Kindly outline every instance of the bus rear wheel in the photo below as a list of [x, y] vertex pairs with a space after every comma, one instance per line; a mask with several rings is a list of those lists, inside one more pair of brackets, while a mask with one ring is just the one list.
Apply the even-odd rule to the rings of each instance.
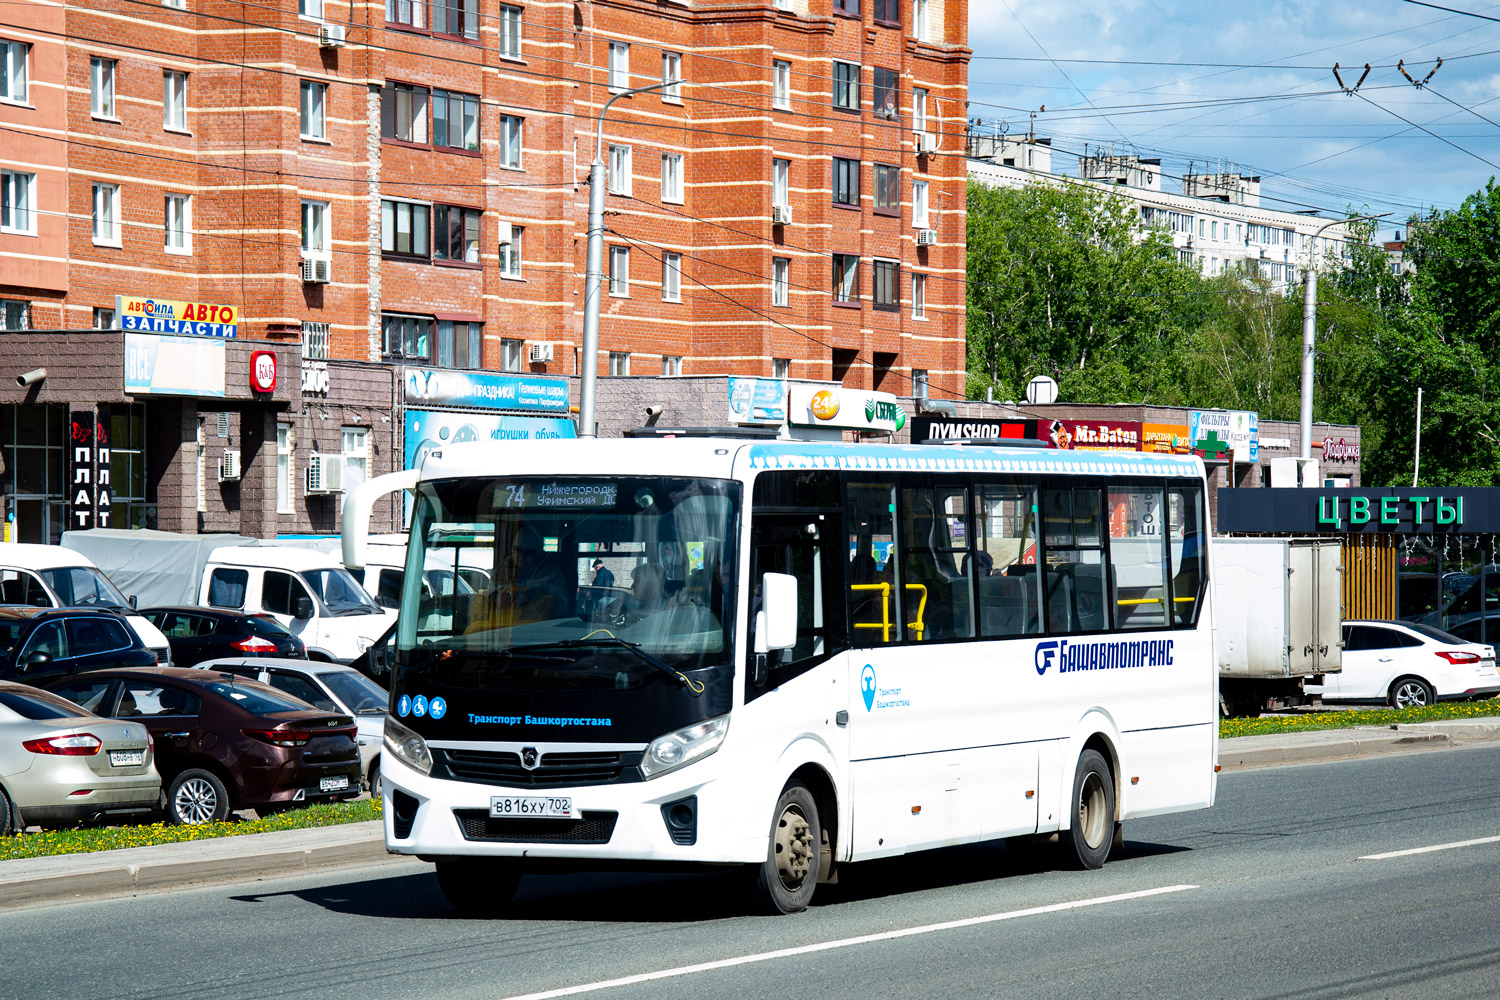
[[461, 915], [474, 917], [493, 916], [502, 913], [512, 900], [518, 888], [522, 874], [519, 865], [510, 859], [470, 859], [436, 862], [436, 873], [439, 886], [445, 898]]
[[748, 876], [751, 899], [757, 910], [773, 915], [796, 913], [807, 908], [815, 891], [820, 873], [822, 834], [815, 797], [803, 783], [794, 781], [784, 789], [774, 808], [767, 860], [749, 869]]
[[1076, 864], [1086, 869], [1097, 869], [1103, 866], [1118, 836], [1115, 818], [1115, 797], [1114, 782], [1107, 761], [1096, 750], [1086, 750], [1080, 755], [1073, 785], [1074, 810], [1068, 835], [1063, 840]]

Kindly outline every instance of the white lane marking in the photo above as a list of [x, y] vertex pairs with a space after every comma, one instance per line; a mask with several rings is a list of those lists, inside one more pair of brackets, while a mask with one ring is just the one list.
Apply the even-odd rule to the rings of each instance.
[[1500, 842], [1500, 836], [1490, 836], [1481, 838], [1424, 847], [1406, 849], [1364, 856], [1360, 856], [1359, 860], [1381, 860], [1428, 853], [1471, 846]]
[[998, 913], [760, 953], [557, 989], [509, 997], [504, 1000], [547, 1000], [733, 967], [860, 945], [1026, 917], [1169, 894], [1199, 888], [1194, 884], [1176, 885]]

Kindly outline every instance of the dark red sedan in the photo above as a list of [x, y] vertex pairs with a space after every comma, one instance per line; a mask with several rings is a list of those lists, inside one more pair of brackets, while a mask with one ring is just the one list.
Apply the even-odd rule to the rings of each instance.
[[254, 808], [261, 814], [311, 801], [350, 798], [360, 794], [362, 777], [353, 718], [315, 708], [268, 685], [233, 674], [190, 668], [130, 668], [92, 671], [46, 683], [47, 688], [98, 715], [143, 722], [154, 739], [169, 823], [196, 824], [225, 819], [232, 809]]

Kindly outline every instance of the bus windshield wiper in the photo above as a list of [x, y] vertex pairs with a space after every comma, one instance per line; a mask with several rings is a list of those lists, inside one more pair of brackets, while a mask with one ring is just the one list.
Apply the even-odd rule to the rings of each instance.
[[627, 641], [612, 635], [607, 634], [603, 636], [587, 636], [582, 638], [512, 647], [510, 651], [515, 653], [555, 649], [619, 648], [627, 650], [653, 669], [671, 677], [683, 686], [695, 697], [701, 696], [705, 688], [702, 683], [691, 678], [640, 648], [640, 644]]

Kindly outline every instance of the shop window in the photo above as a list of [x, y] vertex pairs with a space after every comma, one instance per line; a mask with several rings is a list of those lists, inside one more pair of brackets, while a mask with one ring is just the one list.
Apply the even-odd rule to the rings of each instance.
[[111, 518], [110, 528], [154, 528], [156, 524], [156, 507], [147, 502], [146, 459], [145, 449], [146, 431], [145, 405], [115, 405], [108, 408], [108, 425], [110, 429]]
[[15, 541], [56, 544], [67, 527], [67, 464], [70, 439], [67, 407], [61, 405], [21, 404], [0, 406], [0, 451], [4, 460], [4, 468], [0, 475], [0, 487], [14, 516], [12, 537]]
[[[293, 449], [293, 428], [291, 424], [278, 422], [277, 427], [276, 452], [276, 509], [278, 513], [290, 514], [294, 512], [292, 507], [294, 458]], [[200, 436], [203, 430], [200, 420]]]

